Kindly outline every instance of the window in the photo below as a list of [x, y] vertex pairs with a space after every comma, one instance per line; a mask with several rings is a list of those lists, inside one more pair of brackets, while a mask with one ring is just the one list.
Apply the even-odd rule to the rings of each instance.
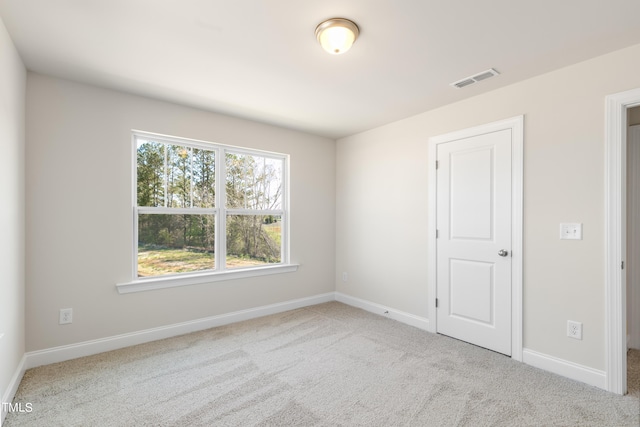
[[154, 278], [181, 278], [197, 275], [214, 275], [236, 271], [257, 270], [280, 265], [288, 265], [287, 238], [287, 184], [288, 156], [280, 154], [137, 132], [133, 132], [133, 141], [136, 159], [135, 166], [134, 236], [135, 248], [134, 266], [136, 283]]
[[230, 150], [225, 150], [226, 240], [226, 268], [260, 265], [280, 262], [282, 250], [283, 188], [283, 178], [284, 160]]

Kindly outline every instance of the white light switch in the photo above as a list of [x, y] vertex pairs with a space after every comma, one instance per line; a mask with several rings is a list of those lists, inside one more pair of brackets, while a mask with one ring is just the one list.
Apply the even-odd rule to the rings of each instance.
[[560, 240], [582, 240], [582, 223], [560, 223]]

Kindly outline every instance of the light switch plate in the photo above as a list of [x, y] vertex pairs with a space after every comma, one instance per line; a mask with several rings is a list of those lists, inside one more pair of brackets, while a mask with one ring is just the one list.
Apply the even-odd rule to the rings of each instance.
[[582, 240], [582, 223], [560, 223], [560, 240]]

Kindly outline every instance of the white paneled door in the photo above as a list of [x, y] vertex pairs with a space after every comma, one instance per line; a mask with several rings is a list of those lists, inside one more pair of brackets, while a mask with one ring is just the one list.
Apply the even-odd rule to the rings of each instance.
[[437, 332], [511, 356], [512, 313], [512, 129], [502, 129], [446, 142], [437, 145], [436, 196], [436, 226], [437, 230], [436, 251]]

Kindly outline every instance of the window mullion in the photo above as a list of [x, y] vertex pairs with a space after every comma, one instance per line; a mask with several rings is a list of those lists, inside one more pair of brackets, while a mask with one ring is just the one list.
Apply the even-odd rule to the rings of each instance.
[[142, 214], [172, 214], [205, 215], [214, 215], [218, 213], [218, 208], [189, 208], [155, 207], [137, 207], [137, 213]]
[[265, 216], [270, 215], [284, 215], [285, 210], [252, 209], [225, 209], [226, 213], [229, 215], [261, 215]]

